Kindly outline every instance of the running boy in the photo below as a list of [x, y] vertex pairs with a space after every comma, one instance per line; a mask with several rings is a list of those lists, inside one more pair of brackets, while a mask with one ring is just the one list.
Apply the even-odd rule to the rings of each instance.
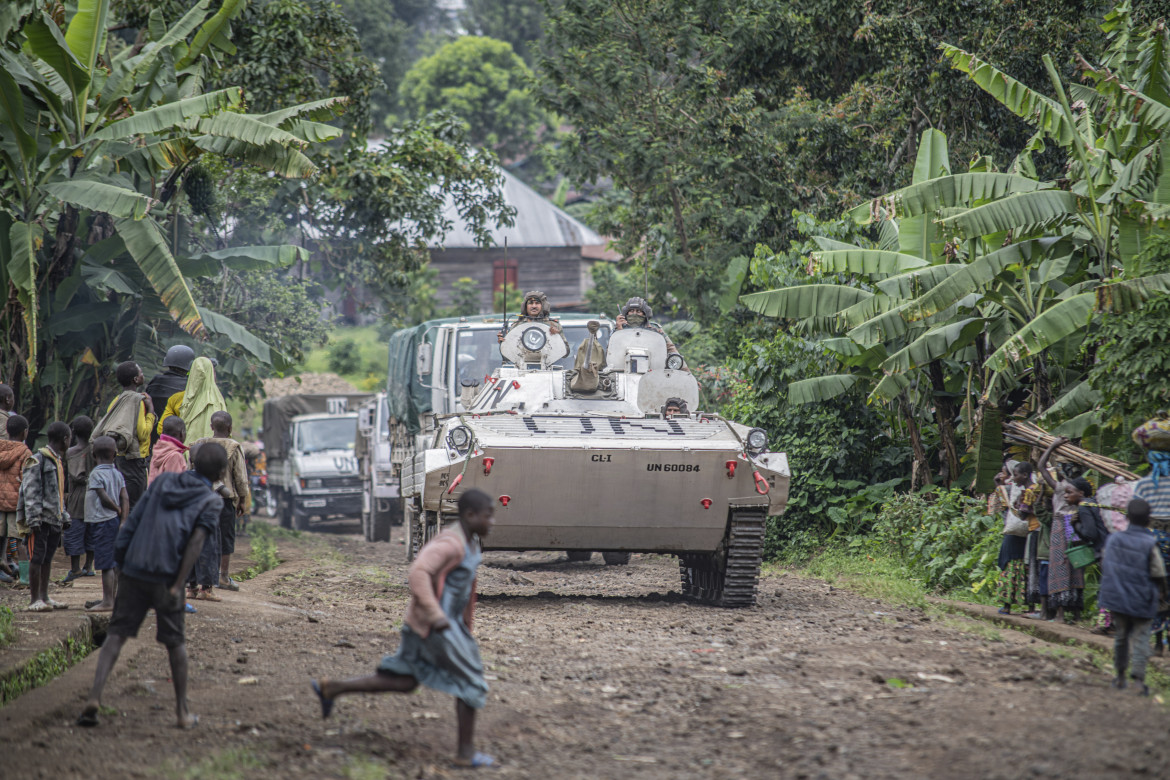
[[30, 530], [28, 534], [30, 602], [27, 611], [38, 612], [68, 608], [65, 604], [56, 601], [48, 596], [52, 560], [61, 543], [63, 530], [69, 526], [70, 519], [65, 509], [65, 474], [64, 459], [71, 440], [71, 431], [66, 423], [57, 421], [50, 424], [47, 429], [48, 446], [40, 449], [27, 459], [22, 474], [16, 514], [18, 524], [22, 522]]
[[17, 562], [20, 534], [16, 521], [16, 517], [22, 469], [31, 453], [24, 442], [28, 428], [27, 420], [23, 416], [14, 414], [7, 416], [5, 424], [7, 438], [0, 441], [0, 536], [0, 563], [7, 557], [9, 562], [0, 567], [0, 582], [11, 583], [18, 578]]
[[[82, 415], [75, 418], [70, 424], [72, 435], [72, 444], [66, 455], [67, 472], [66, 509], [73, 521], [65, 533], [63, 542], [65, 553], [71, 559], [71, 567], [61, 584], [68, 584], [83, 576], [94, 576], [94, 551], [91, 540], [87, 540], [87, 525], [85, 521], [85, 505], [90, 471], [93, 467], [92, 446], [90, 440], [94, 425], [90, 417]], [[84, 568], [81, 563], [83, 553], [85, 557]]]
[[85, 536], [87, 544], [95, 551], [95, 565], [102, 573], [103, 599], [85, 604], [88, 611], [95, 612], [113, 612], [117, 587], [114, 550], [119, 529], [129, 515], [129, 497], [123, 475], [115, 468], [116, 444], [112, 438], [103, 436], [93, 442], [93, 455], [95, 466], [90, 474], [85, 504]]
[[157, 640], [167, 647], [175, 692], [177, 725], [181, 728], [193, 728], [199, 719], [188, 711], [187, 692], [188, 662], [185, 642], [183, 586], [208, 535], [216, 526], [223, 501], [210, 487], [226, 465], [226, 451], [216, 444], [203, 447], [194, 459], [194, 471], [161, 475], [149, 488], [117, 535], [114, 553], [120, 572], [117, 594], [107, 636], [101, 650], [90, 696], [77, 722], [79, 726], [97, 726], [103, 688], [127, 639], [136, 635], [150, 608], [156, 610]]
[[411, 599], [406, 612], [398, 654], [384, 656], [374, 675], [337, 681], [322, 679], [310, 683], [320, 702], [323, 717], [328, 717], [338, 696], [350, 693], [412, 692], [420, 684], [455, 696], [458, 725], [458, 745], [454, 764], [463, 767], [491, 767], [495, 762], [491, 756], [474, 751], [473, 740], [476, 711], [484, 706], [488, 689], [478, 647], [471, 633], [475, 601], [476, 572], [482, 556], [479, 539], [489, 534], [494, 524], [492, 499], [484, 492], [475, 488], [465, 491], [458, 499], [459, 521], [423, 547], [408, 574]]
[[1159, 599], [1166, 594], [1167, 574], [1155, 536], [1150, 529], [1150, 505], [1142, 499], [1132, 499], [1127, 506], [1128, 529], [1110, 534], [1105, 544], [1102, 562], [1102, 573], [1098, 600], [1101, 607], [1112, 612], [1115, 635], [1114, 662], [1116, 673], [1113, 686], [1122, 690], [1127, 685], [1126, 672], [1132, 659], [1131, 678], [1140, 684], [1140, 695], [1147, 696], [1151, 693], [1145, 682], [1146, 665], [1150, 652], [1150, 626], [1158, 611]]

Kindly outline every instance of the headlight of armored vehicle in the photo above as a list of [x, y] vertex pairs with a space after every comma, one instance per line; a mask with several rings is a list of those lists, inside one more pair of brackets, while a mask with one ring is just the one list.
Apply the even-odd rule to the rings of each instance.
[[447, 434], [447, 443], [454, 449], [462, 454], [466, 452], [469, 448], [471, 437], [471, 431], [466, 427], [461, 425], [454, 428]]
[[745, 440], [747, 449], [753, 454], [757, 454], [766, 450], [767, 446], [767, 433], [762, 429], [758, 428], [754, 428], [748, 432]]
[[665, 365], [667, 369], [676, 370], [681, 370], [684, 365], [684, 359], [682, 355], [678, 353], [670, 353], [666, 358]]
[[542, 329], [538, 327], [530, 327], [522, 333], [521, 340], [524, 347], [529, 351], [538, 352], [544, 347], [547, 341], [547, 337]]

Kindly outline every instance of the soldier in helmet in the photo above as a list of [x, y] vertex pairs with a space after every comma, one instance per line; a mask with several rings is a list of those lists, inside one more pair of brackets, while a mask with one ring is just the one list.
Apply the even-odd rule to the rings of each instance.
[[[155, 410], [163, 410], [172, 396], [185, 390], [189, 371], [196, 356], [192, 348], [185, 345], [176, 345], [169, 348], [162, 363], [163, 371], [152, 378], [145, 388], [145, 393], [151, 397]], [[157, 442], [161, 430], [152, 430], [151, 439], [151, 447]]]
[[689, 417], [689, 410], [685, 400], [676, 397], [672, 397], [667, 399], [664, 405], [664, 417], [668, 418], [679, 417]]
[[525, 293], [521, 314], [513, 324], [506, 329], [502, 329], [498, 335], [498, 342], [503, 342], [507, 332], [516, 327], [526, 323], [537, 322], [550, 325], [550, 332], [555, 335], [562, 332], [559, 323], [551, 319], [551, 308], [546, 295], [542, 291], [534, 290]]
[[631, 297], [622, 309], [616, 320], [616, 329], [620, 330], [626, 327], [631, 327], [647, 329], [662, 335], [665, 339], [668, 353], [678, 353], [677, 349], [673, 343], [660, 326], [655, 323], [651, 322], [652, 310], [648, 303], [640, 297]]

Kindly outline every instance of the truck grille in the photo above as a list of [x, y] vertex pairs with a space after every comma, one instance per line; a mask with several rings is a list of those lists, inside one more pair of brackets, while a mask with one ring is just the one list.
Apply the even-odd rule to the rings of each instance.
[[511, 436], [530, 436], [618, 438], [632, 440], [699, 440], [720, 437], [732, 438], [730, 432], [723, 422], [715, 420], [708, 422], [686, 419], [653, 419], [588, 416], [526, 416], [500, 415], [472, 420], [473, 427], [480, 427], [493, 433]]
[[362, 485], [362, 478], [358, 476], [349, 476], [347, 477], [336, 477], [324, 478], [322, 481], [323, 488], [360, 488]]

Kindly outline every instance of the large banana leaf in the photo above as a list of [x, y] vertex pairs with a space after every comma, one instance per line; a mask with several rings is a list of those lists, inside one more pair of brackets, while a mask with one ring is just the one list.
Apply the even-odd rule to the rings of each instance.
[[747, 256], [738, 256], [730, 260], [727, 267], [718, 303], [721, 313], [726, 314], [735, 308], [745, 278], [749, 269], [750, 261]]
[[178, 266], [157, 227], [151, 220], [136, 221], [119, 217], [115, 222], [115, 228], [125, 244], [126, 248], [179, 327], [193, 335], [199, 335], [203, 329], [203, 323], [197, 306]]
[[65, 34], [64, 39], [87, 73], [92, 73], [98, 56], [104, 47], [107, 30], [107, 20], [109, 8], [109, 0], [78, 0], [76, 12], [70, 22]]
[[813, 284], [772, 290], [741, 296], [740, 301], [749, 309], [765, 316], [778, 318], [801, 319], [812, 317], [830, 317], [860, 301], [873, 297], [872, 293], [854, 287], [824, 284]]
[[1122, 313], [1139, 309], [1151, 295], [1170, 293], [1170, 273], [1164, 273], [1101, 286], [1096, 289], [1097, 310], [1113, 313]]
[[955, 234], [964, 239], [982, 236], [1019, 228], [1045, 225], [1057, 219], [1079, 214], [1079, 198], [1073, 193], [1054, 190], [1042, 190], [1016, 194], [969, 210], [959, 215], [942, 220], [940, 224], [947, 234]]
[[875, 282], [875, 286], [891, 298], [904, 299], [912, 298], [932, 289], [943, 281], [963, 268], [961, 264], [942, 264], [914, 270]]
[[37, 152], [37, 142], [35, 136], [28, 132], [25, 123], [24, 99], [14, 78], [6, 69], [0, 72], [0, 119], [16, 142], [14, 146], [18, 153], [16, 160], [9, 155], [5, 155], [6, 162], [12, 160], [9, 176], [23, 188], [30, 185], [29, 181], [35, 174], [35, 160]]
[[229, 318], [209, 309], [199, 307], [199, 313], [208, 331], [214, 333], [225, 336], [233, 342], [246, 350], [262, 362], [271, 363], [279, 354], [270, 348], [268, 344], [257, 337], [245, 328]]
[[870, 320], [875, 317], [901, 305], [902, 301], [887, 295], [874, 295], [842, 310], [837, 316], [840, 324], [846, 327], [856, 327]]
[[175, 66], [177, 70], [183, 70], [205, 53], [208, 47], [225, 33], [232, 18], [236, 16], [246, 4], [246, 0], [224, 0], [220, 9], [199, 29], [194, 38], [186, 55], [176, 62]]
[[56, 313], [48, 320], [46, 329], [49, 335], [56, 337], [75, 332], [84, 332], [93, 328], [96, 323], [103, 323], [109, 321], [118, 315], [122, 308], [120, 304], [102, 301], [95, 303], [90, 303], [70, 306], [60, 312]]
[[969, 74], [975, 83], [990, 94], [1011, 111], [1055, 139], [1061, 145], [1072, 144], [1076, 135], [1076, 129], [1066, 120], [1059, 103], [1025, 86], [985, 61], [954, 46], [943, 43], [943, 56], [951, 62], [952, 67]]
[[1021, 328], [999, 347], [986, 361], [987, 366], [995, 370], [1003, 370], [1022, 358], [1039, 352], [1087, 326], [1093, 313], [1096, 295], [1089, 291], [1064, 300], [1041, 313]]
[[995, 490], [995, 477], [1002, 467], [1004, 442], [1002, 428], [1002, 413], [999, 407], [985, 401], [982, 405], [982, 415], [978, 426], [977, 439], [975, 446], [976, 462], [975, 492], [986, 494]]
[[863, 247], [829, 238], [821, 236], [813, 236], [812, 239], [822, 251], [845, 250], [863, 250]]
[[220, 112], [239, 105], [242, 91], [236, 86], [157, 106], [111, 123], [93, 134], [92, 138], [100, 140], [128, 139], [135, 136], [162, 132], [182, 125], [190, 120]]
[[307, 142], [287, 131], [265, 123], [253, 116], [231, 113], [218, 113], [213, 116], [196, 118], [183, 123], [184, 128], [196, 133], [233, 139], [250, 145], [262, 147], [272, 144], [302, 148], [307, 147]]
[[795, 405], [828, 401], [846, 392], [856, 384], [858, 377], [852, 374], [837, 374], [824, 376], [793, 382], [788, 385], [788, 403]]
[[868, 275], [878, 274], [891, 275], [928, 265], [927, 261], [915, 256], [873, 249], [836, 249], [831, 251], [813, 252], [812, 257], [817, 267], [823, 272], [832, 272]]
[[903, 373], [949, 355], [955, 351], [973, 343], [975, 339], [983, 330], [985, 322], [984, 318], [970, 318], [938, 326], [927, 331], [902, 349], [892, 354], [881, 366], [882, 370], [888, 373]]
[[[157, 64], [163, 53], [170, 53], [175, 44], [182, 43], [200, 25], [206, 16], [210, 0], [200, 0], [175, 23], [153, 42], [147, 44], [137, 56], [123, 60], [116, 57], [110, 77], [100, 96], [100, 102], [103, 107], [107, 106], [128, 95], [138, 83], [150, 83], [150, 79], [144, 78]], [[128, 53], [134, 50], [129, 47], [123, 51]]]
[[1102, 398], [1101, 394], [1089, 385], [1087, 381], [1082, 380], [1068, 388], [1061, 397], [1039, 415], [1041, 421], [1066, 418], [1078, 415], [1094, 407]]
[[186, 276], [191, 277], [205, 276], [219, 272], [224, 264], [235, 270], [252, 270], [284, 268], [299, 260], [307, 262], [310, 255], [305, 248], [294, 245], [262, 245], [235, 247], [219, 250], [181, 259], [177, 261]]
[[84, 116], [86, 91], [91, 81], [90, 70], [84, 66], [70, 48], [57, 25], [42, 11], [39, 17], [34, 16], [26, 25], [24, 30], [29, 48], [35, 56], [44, 61], [62, 80], [69, 92], [68, 101], [72, 104], [76, 121], [81, 122]]
[[903, 336], [911, 330], [904, 313], [906, 309], [914, 301], [907, 301], [871, 318], [849, 330], [847, 335], [860, 344], [870, 346], [885, 341]]
[[43, 241], [43, 229], [38, 223], [12, 222], [8, 236], [11, 255], [7, 267], [8, 277], [16, 292], [17, 299], [21, 305], [27, 344], [26, 371], [30, 379], [35, 378], [37, 371], [37, 288], [36, 283], [37, 263], [37, 253]]
[[136, 220], [143, 219], [156, 201], [131, 189], [89, 179], [68, 179], [47, 184], [42, 188], [49, 194], [80, 209], [106, 213], [115, 217], [127, 217]]
[[894, 399], [902, 392], [911, 386], [913, 382], [909, 377], [904, 374], [894, 374], [885, 376], [874, 388], [870, 395], [869, 399], [871, 402], [875, 400], [889, 401]]
[[994, 200], [1010, 194], [1050, 188], [1051, 184], [1023, 176], [1004, 173], [967, 173], [948, 176], [915, 184], [861, 205], [849, 211], [846, 215], [861, 224], [872, 222], [874, 213], [888, 213], [893, 218], [913, 217], [937, 211], [941, 208], [971, 205], [978, 201]]
[[[934, 179], [950, 175], [948, 146], [946, 136], [932, 127], [922, 132], [915, 164], [912, 182], [918, 184]], [[934, 247], [944, 241], [936, 225], [929, 215], [899, 219], [899, 249], [902, 253], [929, 259], [940, 254]]]
[[343, 131], [339, 128], [327, 124], [306, 120], [294, 119], [285, 122], [283, 128], [295, 136], [307, 142], [316, 143], [329, 141], [341, 136]]
[[227, 138], [210, 136], [200, 136], [195, 139], [195, 146], [200, 149], [234, 159], [250, 163], [268, 169], [285, 178], [309, 178], [317, 172], [318, 168], [306, 155], [297, 149], [276, 144], [271, 144], [261, 147]]
[[1011, 264], [1028, 262], [1039, 247], [1039, 242], [1030, 241], [1010, 245], [977, 258], [974, 262], [962, 266], [904, 310], [907, 321], [917, 321], [936, 314], [970, 294], [977, 292], [992, 282], [997, 275]]
[[349, 98], [342, 96], [334, 96], [289, 107], [270, 112], [259, 117], [265, 123], [277, 126], [283, 126], [286, 121], [302, 117], [316, 121], [321, 121], [338, 116], [349, 102]]
[[1082, 413], [1064, 422], [1052, 429], [1051, 433], [1072, 439], [1082, 438], [1091, 427], [1100, 425], [1102, 421], [1102, 412], [1094, 409]]

